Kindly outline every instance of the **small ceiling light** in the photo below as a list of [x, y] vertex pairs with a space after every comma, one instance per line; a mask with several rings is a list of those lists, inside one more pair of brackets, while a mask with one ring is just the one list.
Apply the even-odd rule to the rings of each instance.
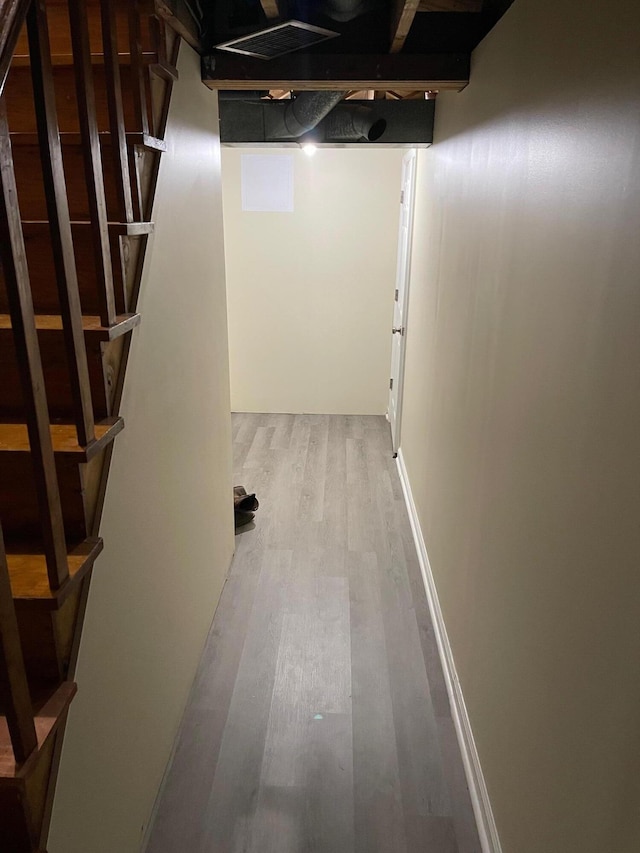
[[307, 156], [312, 157], [316, 153], [317, 147], [315, 144], [310, 143], [306, 143], [302, 145], [302, 149]]

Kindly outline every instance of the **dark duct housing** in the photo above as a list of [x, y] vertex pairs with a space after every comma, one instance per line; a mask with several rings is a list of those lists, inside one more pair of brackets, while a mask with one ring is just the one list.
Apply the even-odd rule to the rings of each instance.
[[429, 145], [433, 141], [434, 100], [388, 100], [342, 101], [340, 92], [305, 92], [296, 99], [282, 101], [251, 98], [243, 99], [229, 99], [221, 92], [220, 107], [221, 142], [228, 144], [269, 145], [311, 141], [319, 145], [341, 145], [360, 144], [416, 147]]

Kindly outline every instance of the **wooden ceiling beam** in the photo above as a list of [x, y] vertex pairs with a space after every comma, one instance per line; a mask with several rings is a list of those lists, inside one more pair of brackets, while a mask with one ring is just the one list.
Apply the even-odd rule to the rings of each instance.
[[420, 0], [394, 0], [391, 7], [391, 36], [390, 53], [394, 54], [398, 53], [402, 50], [415, 16], [418, 9]]
[[349, 100], [353, 99], [358, 100], [369, 100], [374, 98], [374, 94], [373, 90], [363, 89], [356, 90], [349, 90], [345, 96], [344, 100]]
[[401, 53], [417, 12], [468, 12], [476, 13], [482, 10], [483, 0], [393, 0], [391, 7], [391, 29], [390, 54]]
[[378, 91], [385, 90], [410, 89], [415, 91], [444, 90], [461, 91], [469, 81], [470, 58], [468, 54], [436, 54], [414, 55], [405, 54], [345, 55], [295, 53], [265, 62], [260, 60], [220, 52], [203, 58], [203, 81], [210, 89], [233, 89], [237, 90], [258, 89], [335, 90], [373, 89]]
[[482, 12], [483, 0], [419, 0], [418, 7], [418, 12], [432, 12], [475, 13]]
[[280, 18], [280, 12], [277, 0], [259, 0], [267, 20], [271, 23], [277, 23]]

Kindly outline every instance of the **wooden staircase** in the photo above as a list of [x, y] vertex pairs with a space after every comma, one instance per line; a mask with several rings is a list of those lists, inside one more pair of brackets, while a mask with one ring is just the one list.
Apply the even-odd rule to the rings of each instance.
[[44, 852], [58, 758], [68, 710], [76, 690], [73, 669], [92, 569], [104, 545], [98, 535], [111, 454], [124, 422], [118, 415], [131, 337], [140, 320], [136, 305], [147, 240], [153, 228], [150, 219], [180, 39], [158, 14], [152, 0], [0, 0], [0, 803], [0, 849], [4, 853]]

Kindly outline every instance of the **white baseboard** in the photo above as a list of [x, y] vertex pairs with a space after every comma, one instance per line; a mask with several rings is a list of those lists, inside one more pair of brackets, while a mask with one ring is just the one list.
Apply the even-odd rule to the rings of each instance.
[[407, 508], [432, 620], [458, 740], [459, 744], [483, 853], [501, 853], [501, 846], [480, 762], [454, 661], [422, 532], [401, 448], [397, 456], [397, 465]]

